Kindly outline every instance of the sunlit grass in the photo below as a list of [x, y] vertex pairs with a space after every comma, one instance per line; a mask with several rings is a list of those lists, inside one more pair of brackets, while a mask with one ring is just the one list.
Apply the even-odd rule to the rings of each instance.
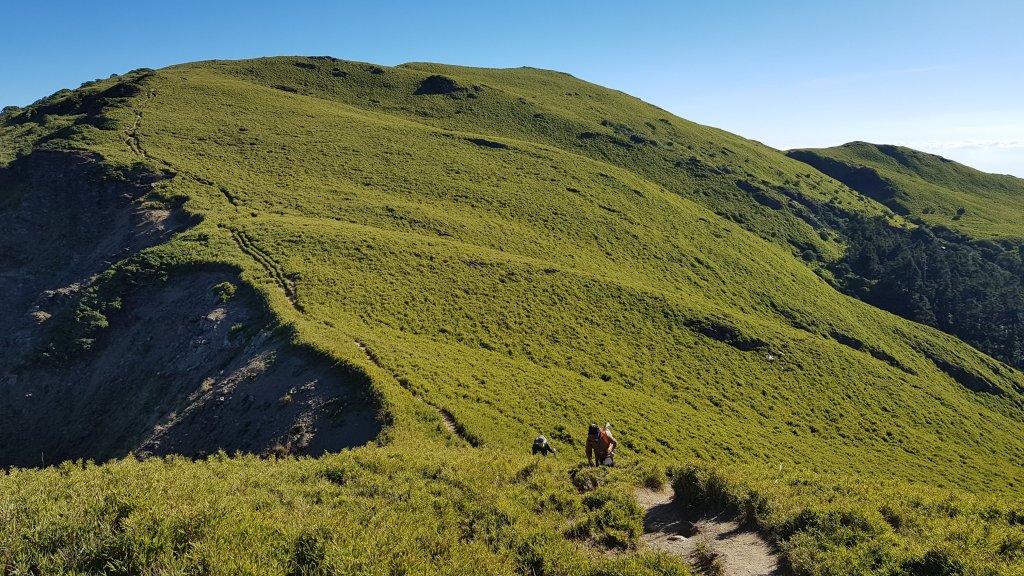
[[1020, 226], [1024, 218], [1021, 198], [1024, 193], [1024, 180], [1010, 176], [988, 174], [937, 156], [902, 147], [853, 142], [839, 147], [799, 151], [838, 161], [855, 170], [869, 170], [888, 182], [895, 192], [894, 200], [903, 206], [912, 217], [933, 226], [942, 226], [956, 230], [970, 237], [984, 239], [1020, 239], [1024, 234]]
[[[1024, 378], [954, 339], [842, 296], [814, 273], [815, 261], [837, 258], [843, 248], [799, 201], [807, 197], [903, 223], [882, 206], [766, 146], [677, 118], [625, 95], [554, 73], [529, 69], [497, 71], [426, 65], [387, 68], [325, 59], [290, 58], [183, 65], [138, 78], [139, 94], [103, 111], [115, 126], [76, 125], [59, 115], [3, 127], [2, 161], [33, 145], [95, 149], [112, 165], [139, 163], [173, 173], [148, 199], [182, 207], [203, 219], [196, 227], [116, 268], [111, 278], [133, 265], [164, 269], [213, 263], [236, 265], [300, 342], [368, 373], [390, 424], [377, 445], [314, 461], [218, 458], [202, 463], [172, 460], [16, 472], [0, 479], [0, 556], [24, 567], [44, 555], [51, 571], [173, 571], [182, 566], [206, 566], [211, 573], [303, 572], [296, 558], [342, 573], [675, 573], [683, 565], [658, 555], [605, 557], [591, 547], [635, 548], [640, 515], [628, 495], [651, 471], [684, 460], [748, 464], [735, 482], [761, 483], [758, 470], [784, 467], [797, 475], [841, 474], [851, 491], [878, 477], [1016, 498], [1024, 457], [1021, 407]], [[613, 422], [625, 465], [586, 503], [569, 477], [581, 459], [586, 424]], [[829, 534], [810, 533], [784, 551], [823, 574], [848, 556], [864, 562], [874, 552], [856, 547], [821, 549]], [[946, 358], [992, 382], [1001, 395], [973, 394], [937, 369], [923, 351]], [[937, 543], [887, 531], [883, 540], [896, 565]], [[536, 464], [521, 455], [541, 432], [561, 451], [557, 460]], [[415, 96], [421, 81], [433, 74], [447, 75], [466, 91]], [[450, 414], [474, 447], [445, 431], [434, 407]], [[808, 494], [772, 494], [776, 506], [816, 505]], [[142, 155], [125, 136], [140, 111]], [[988, 519], [978, 517], [970, 529], [988, 530]], [[965, 553], [964, 562], [994, 563]]]

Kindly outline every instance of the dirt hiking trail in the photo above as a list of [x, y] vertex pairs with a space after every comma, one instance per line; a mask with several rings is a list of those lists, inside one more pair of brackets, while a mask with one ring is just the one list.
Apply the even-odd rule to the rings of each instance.
[[[453, 416], [450, 412], [426, 401], [421, 395], [413, 395], [419, 400], [425, 404], [432, 410], [437, 413], [441, 420], [442, 424], [448, 433], [461, 438], [471, 445], [475, 446], [479, 443], [474, 439], [469, 437], [460, 429]], [[368, 360], [379, 368], [386, 369], [377, 355], [362, 341], [356, 339], [355, 344], [361, 350]], [[397, 380], [399, 375], [392, 373]]]
[[[664, 551], [684, 559], [700, 574], [723, 574], [727, 576], [780, 576], [785, 574], [778, 557], [764, 539], [754, 531], [744, 529], [734, 520], [723, 512], [717, 515], [703, 514], [697, 509], [690, 514], [680, 510], [672, 501], [672, 492], [669, 487], [657, 492], [646, 488], [639, 488], [636, 492], [636, 500], [645, 511], [645, 523], [642, 541], [651, 549]], [[700, 554], [701, 543], [705, 543], [710, 553]], [[712, 565], [717, 563], [720, 567], [720, 573]]]

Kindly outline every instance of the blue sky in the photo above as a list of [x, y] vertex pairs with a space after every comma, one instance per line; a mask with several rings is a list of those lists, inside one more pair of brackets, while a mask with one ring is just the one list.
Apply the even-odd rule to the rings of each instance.
[[586, 80], [628, 92], [688, 119], [722, 128], [779, 148], [829, 146], [853, 140], [904, 144], [952, 158], [985, 170], [1024, 176], [1024, 3], [1018, 0], [930, 1], [893, 0], [744, 2], [729, 0], [638, 2], [390, 2], [197, 2], [41, 1], [6, 3], [0, 13], [0, 105], [25, 105], [56, 90], [139, 67], [159, 67], [187, 61], [281, 55], [326, 55], [387, 65], [419, 60], [488, 67], [533, 66], [564, 71]]

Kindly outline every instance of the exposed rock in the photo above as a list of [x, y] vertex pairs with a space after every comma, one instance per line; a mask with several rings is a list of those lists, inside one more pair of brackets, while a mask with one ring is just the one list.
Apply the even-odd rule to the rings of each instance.
[[[89, 350], [60, 362], [43, 361], [42, 351], [68, 331], [67, 318], [74, 318], [84, 294], [110, 280], [101, 273], [145, 248], [164, 241], [193, 223], [179, 210], [168, 206], [153, 208], [148, 195], [161, 180], [174, 174], [134, 170], [112, 174], [98, 156], [84, 152], [39, 150], [0, 169], [0, 189], [5, 192], [0, 211], [0, 265], [0, 427], [0, 466], [31, 466], [81, 458], [100, 461], [133, 453], [203, 455], [220, 449], [268, 453], [277, 446], [289, 453], [313, 454], [364, 443], [377, 435], [376, 405], [362, 396], [367, 386], [360, 375], [347, 372], [320, 355], [293, 347], [285, 333], [275, 332], [259, 298], [249, 289], [224, 302], [211, 288], [226, 281], [238, 282], [236, 272], [224, 269], [171, 273], [166, 284], [159, 273], [136, 279], [117, 289], [118, 305], [105, 312], [109, 326], [98, 330]], [[277, 400], [294, 389], [289, 407], [279, 408]]]
[[91, 278], [111, 265], [186, 228], [190, 222], [179, 210], [145, 208], [141, 200], [157, 182], [170, 175], [139, 170], [117, 175], [107, 174], [97, 155], [76, 151], [39, 150], [0, 169], [0, 190], [15, 190], [0, 205], [0, 256], [0, 295], [0, 350], [0, 373], [12, 370], [13, 363], [31, 348], [39, 336], [38, 323], [29, 313], [38, 310], [51, 314], [76, 299], [80, 290], [91, 282]]
[[[366, 443], [379, 433], [376, 402], [365, 393], [369, 388], [364, 376], [336, 365], [324, 356], [292, 346], [288, 333], [276, 329], [254, 292], [242, 288], [230, 301], [223, 303], [212, 288], [221, 282], [238, 281], [235, 272], [221, 269], [173, 273], [168, 281], [137, 286], [124, 295], [123, 311], [110, 317], [110, 325], [89, 353], [68, 366], [29, 366], [16, 372], [17, 383], [0, 389], [0, 466], [29, 466], [81, 458], [101, 461], [134, 453], [141, 456], [171, 454], [201, 457], [217, 451], [316, 455]], [[61, 421], [61, 427], [42, 424]]]

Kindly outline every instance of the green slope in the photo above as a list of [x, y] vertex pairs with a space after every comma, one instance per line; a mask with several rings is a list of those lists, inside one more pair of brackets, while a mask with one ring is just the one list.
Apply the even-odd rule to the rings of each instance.
[[[683, 120], [633, 98], [557, 73], [530, 69], [486, 70], [419, 64], [388, 68], [323, 58], [281, 58], [190, 64], [132, 74], [50, 99], [4, 120], [2, 158], [10, 161], [39, 147], [95, 150], [112, 166], [140, 164], [172, 176], [157, 185], [146, 201], [182, 207], [201, 219], [195, 227], [142, 254], [143, 264], [163, 270], [216, 263], [235, 265], [300, 341], [366, 373], [382, 398], [390, 426], [379, 442], [390, 447], [360, 449], [345, 462], [408, 460], [425, 451], [466, 474], [463, 485], [489, 481], [481, 459], [507, 460], [501, 472], [520, 500], [496, 512], [515, 531], [530, 521], [520, 510], [548, 497], [515, 469], [525, 463], [518, 454], [538, 432], [547, 433], [568, 460], [541, 475], [566, 499], [566, 469], [579, 455], [587, 422], [613, 421], [628, 469], [609, 481], [620, 496], [636, 462], [657, 466], [692, 459], [830, 474], [877, 477], [1014, 496], [1024, 464], [1024, 376], [953, 338], [841, 295], [813, 272], [814, 261], [838, 258], [844, 248], [813, 214], [814, 202], [902, 223], [883, 205], [768, 147]], [[366, 474], [412, 479], [407, 493], [423, 495], [435, 463], [429, 460], [405, 471], [369, 463]], [[499, 539], [458, 551], [512, 572], [523, 559], [487, 556], [509, 544]], [[592, 501], [556, 505], [545, 526], [604, 509]], [[51, 477], [24, 471], [0, 486], [5, 495]], [[160, 474], [155, 463], [137, 469], [126, 463], [113, 474]], [[429, 571], [429, 542], [415, 552], [417, 571]], [[96, 299], [117, 299], [119, 287], [94, 286]], [[451, 416], [460, 435], [447, 435], [435, 410]], [[345, 498], [388, 499], [379, 492], [356, 491]], [[620, 524], [596, 520], [595, 536]], [[138, 495], [132, 505], [151, 511], [154, 503]], [[246, 474], [263, 475], [266, 464], [254, 462]], [[911, 546], [892, 565], [923, 552]], [[626, 524], [635, 527], [635, 510], [625, 509]], [[258, 539], [229, 553], [244, 556]], [[74, 543], [79, 536], [63, 533], [56, 541]], [[138, 261], [114, 265], [113, 277]]]
[[900, 147], [856, 142], [832, 149], [790, 151], [786, 154], [814, 166], [876, 200], [884, 202], [918, 225], [915, 230], [899, 230], [879, 221], [857, 218], [837, 222], [848, 245], [844, 257], [827, 265], [842, 289], [865, 301], [915, 321], [931, 325], [956, 336], [987, 353], [1020, 368], [1024, 352], [1019, 319], [1024, 306], [1020, 281], [1024, 280], [1022, 206], [1024, 179], [986, 174], [946, 159]]
[[941, 157], [898, 146], [853, 142], [838, 147], [788, 151], [790, 157], [803, 161], [900, 212], [932, 226], [944, 226], [978, 239], [1003, 238], [1024, 239], [1024, 180], [1012, 176], [988, 174]]

